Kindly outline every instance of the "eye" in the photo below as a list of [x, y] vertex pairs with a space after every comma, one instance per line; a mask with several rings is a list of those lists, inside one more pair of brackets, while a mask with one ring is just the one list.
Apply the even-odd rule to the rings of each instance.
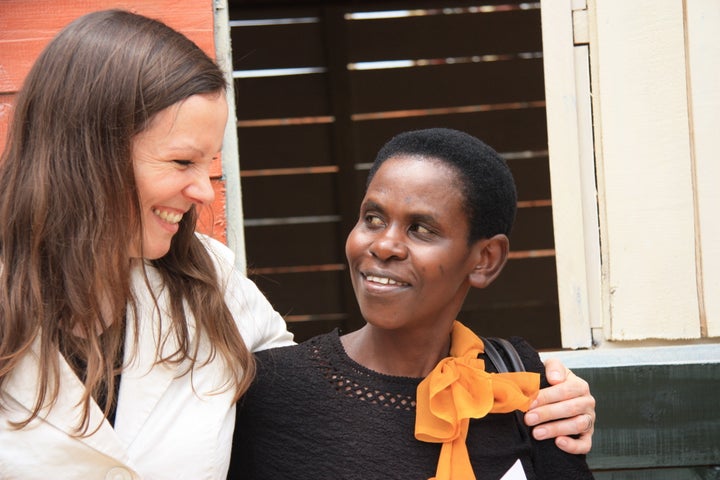
[[376, 227], [384, 225], [383, 224], [383, 222], [381, 218], [375, 215], [371, 214], [366, 214], [364, 218], [366, 224], [372, 226]]
[[420, 235], [426, 236], [434, 234], [434, 231], [427, 227], [423, 225], [419, 224], [412, 224], [409, 229], [410, 231]]
[[188, 167], [194, 164], [193, 163], [191, 160], [173, 160], [173, 164], [174, 163], [179, 166], [184, 167]]

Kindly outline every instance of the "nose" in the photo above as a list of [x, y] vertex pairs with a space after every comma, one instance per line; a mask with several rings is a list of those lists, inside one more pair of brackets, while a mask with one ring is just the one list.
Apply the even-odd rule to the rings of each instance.
[[215, 197], [215, 192], [209, 175], [205, 172], [198, 172], [198, 175], [193, 180], [185, 189], [184, 193], [191, 201], [197, 204], [204, 205], [212, 203]]
[[371, 244], [369, 250], [373, 256], [383, 261], [387, 261], [392, 259], [401, 260], [407, 258], [408, 250], [402, 234], [396, 226], [390, 226], [377, 233], [376, 237]]

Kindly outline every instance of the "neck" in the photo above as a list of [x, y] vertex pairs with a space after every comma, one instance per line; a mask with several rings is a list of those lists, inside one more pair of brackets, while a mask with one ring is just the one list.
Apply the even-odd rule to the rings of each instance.
[[380, 329], [368, 324], [361, 329], [341, 337], [341, 341], [347, 354], [351, 359], [369, 369], [387, 375], [416, 378], [425, 378], [441, 360], [449, 355], [451, 326], [441, 333], [436, 330], [419, 332], [415, 331], [409, 332], [401, 329], [393, 330]]

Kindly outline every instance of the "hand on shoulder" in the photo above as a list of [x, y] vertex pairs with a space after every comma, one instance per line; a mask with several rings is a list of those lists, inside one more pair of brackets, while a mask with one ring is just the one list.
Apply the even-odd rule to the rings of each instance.
[[566, 452], [574, 454], [587, 454], [591, 449], [594, 430], [595, 416], [595, 400], [586, 381], [576, 375], [556, 359], [548, 359], [545, 363], [546, 375], [551, 386], [541, 390], [538, 396], [525, 416], [525, 423], [533, 428], [533, 437], [538, 440], [555, 438], [555, 442], [559, 448]]

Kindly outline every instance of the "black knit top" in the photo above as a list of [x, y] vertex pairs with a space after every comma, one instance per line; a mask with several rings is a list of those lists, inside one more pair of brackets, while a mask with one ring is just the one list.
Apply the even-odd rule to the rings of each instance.
[[[256, 380], [238, 407], [229, 480], [250, 479], [363, 479], [424, 480], [434, 476], [441, 445], [415, 440], [414, 435], [416, 389], [422, 379], [388, 376], [369, 370], [347, 357], [336, 331], [309, 340], [299, 345], [258, 352], [258, 372]], [[553, 440], [536, 442], [516, 414], [491, 414], [479, 420], [471, 420], [467, 442], [471, 462], [478, 480], [501, 478], [517, 459], [521, 460], [528, 479], [592, 479], [584, 457], [565, 453], [556, 447]], [[512, 342], [518, 351], [528, 371], [544, 373], [544, 367], [536, 352], [524, 340], [513, 338]], [[495, 371], [490, 361], [485, 357], [487, 371]], [[540, 387], [548, 386], [543, 374]]]

